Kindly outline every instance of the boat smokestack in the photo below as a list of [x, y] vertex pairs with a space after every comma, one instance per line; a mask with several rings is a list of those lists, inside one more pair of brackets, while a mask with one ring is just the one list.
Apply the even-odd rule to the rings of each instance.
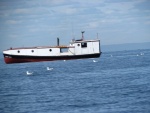
[[57, 38], [57, 46], [59, 46], [59, 38]]
[[84, 40], [84, 35], [83, 35], [85, 31], [81, 31], [82, 35], [82, 40]]

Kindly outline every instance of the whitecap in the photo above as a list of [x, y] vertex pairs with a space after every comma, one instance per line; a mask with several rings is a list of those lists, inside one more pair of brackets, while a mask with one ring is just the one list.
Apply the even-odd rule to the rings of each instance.
[[144, 55], [144, 53], [139, 54], [142, 55]]
[[93, 62], [97, 62], [99, 61], [93, 60]]

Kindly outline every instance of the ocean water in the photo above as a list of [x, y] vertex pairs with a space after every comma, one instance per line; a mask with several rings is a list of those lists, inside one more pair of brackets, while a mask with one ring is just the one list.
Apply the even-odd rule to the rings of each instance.
[[[101, 58], [80, 60], [61, 61], [45, 62], [32, 63], [16, 64], [5, 64], [3, 60], [3, 55], [0, 56], [0, 113], [150, 113], [150, 49], [144, 50], [121, 51], [113, 52], [103, 52]], [[33, 75], [27, 75], [25, 71], [33, 72]], [[51, 70], [47, 70], [47, 67], [53, 68]], [[93, 62], [94, 59], [97, 62]]]

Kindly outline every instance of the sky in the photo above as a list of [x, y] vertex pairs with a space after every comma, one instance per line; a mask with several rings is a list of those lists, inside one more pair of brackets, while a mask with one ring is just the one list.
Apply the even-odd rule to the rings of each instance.
[[101, 41], [101, 45], [121, 44], [128, 43], [137, 43], [150, 42], [150, 0], [0, 0], [0, 50], [4, 50], [13, 47], [20, 47], [45, 46], [56, 45], [57, 37], [60, 37], [60, 45], [68, 45], [71, 39], [75, 38], [76, 39], [81, 39], [81, 31], [85, 31], [84, 35], [85, 39], [97, 39], [97, 33], [99, 38]]

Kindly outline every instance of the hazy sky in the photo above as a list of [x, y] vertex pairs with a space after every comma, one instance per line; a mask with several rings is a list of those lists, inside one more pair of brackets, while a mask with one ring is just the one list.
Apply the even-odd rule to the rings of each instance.
[[0, 0], [0, 49], [3, 50], [12, 47], [35, 46], [41, 46], [56, 45], [56, 38], [59, 37], [60, 39], [60, 43], [64, 45], [69, 43], [69, 42], [73, 37], [77, 39], [81, 38], [81, 31], [85, 31], [85, 39], [96, 39], [97, 33], [98, 33], [101, 40], [101, 44], [104, 45], [114, 44], [131, 43], [150, 42], [150, 0]]

